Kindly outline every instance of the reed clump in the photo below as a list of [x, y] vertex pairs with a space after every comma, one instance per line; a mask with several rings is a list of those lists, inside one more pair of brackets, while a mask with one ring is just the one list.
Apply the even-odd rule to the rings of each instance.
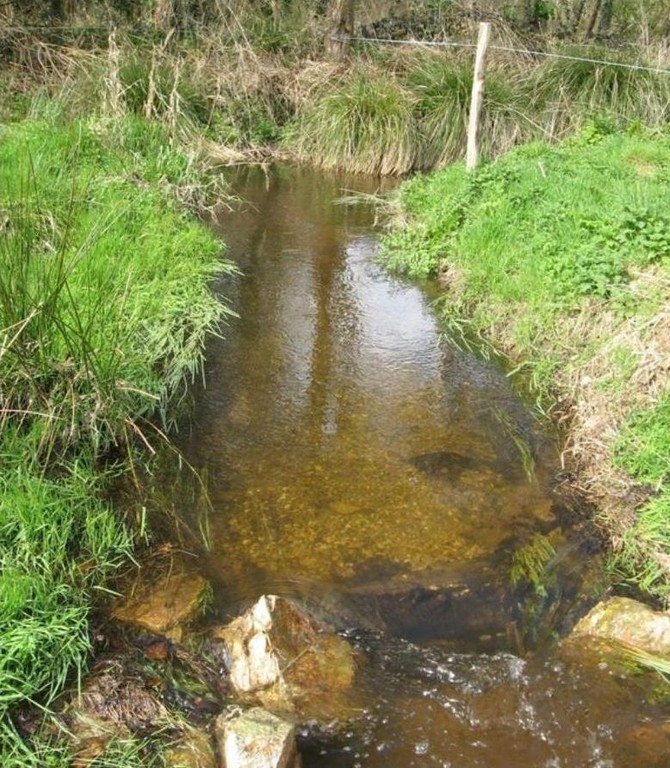
[[416, 167], [418, 150], [421, 143], [413, 117], [414, 99], [411, 93], [398, 82], [380, 77], [380, 73], [362, 66], [357, 72], [340, 77], [338, 82], [328, 85], [309, 102], [300, 112], [293, 130], [287, 134], [287, 144], [300, 160], [316, 162], [328, 168], [346, 168], [353, 171], [377, 174], [404, 174]]

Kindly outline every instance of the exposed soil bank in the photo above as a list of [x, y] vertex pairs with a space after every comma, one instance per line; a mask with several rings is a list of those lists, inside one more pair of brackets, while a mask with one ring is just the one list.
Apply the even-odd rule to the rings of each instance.
[[460, 166], [408, 182], [401, 191], [399, 203], [406, 221], [396, 226], [385, 245], [389, 265], [414, 275], [439, 274], [445, 289], [443, 305], [446, 319], [452, 326], [482, 336], [527, 371], [538, 391], [538, 401], [563, 423], [569, 423], [569, 439], [565, 451], [566, 466], [575, 472], [574, 482], [597, 504], [599, 521], [611, 545], [616, 573], [654, 596], [666, 598], [670, 577], [669, 409], [670, 355], [670, 195], [667, 182], [670, 174], [670, 144], [667, 137], [646, 133], [612, 135], [595, 124], [558, 148], [536, 143], [513, 151], [469, 177]]

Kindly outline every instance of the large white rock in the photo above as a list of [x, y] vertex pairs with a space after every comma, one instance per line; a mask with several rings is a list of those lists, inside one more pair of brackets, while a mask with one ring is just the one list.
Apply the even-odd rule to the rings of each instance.
[[262, 596], [252, 608], [229, 624], [219, 635], [226, 643], [230, 661], [229, 672], [231, 682], [236, 691], [246, 693], [266, 688], [280, 680], [280, 670], [278, 660], [272, 650], [269, 640], [269, 633], [272, 628], [272, 614], [276, 601], [275, 596]]
[[300, 715], [307, 719], [328, 720], [335, 718], [346, 719], [349, 705], [347, 695], [355, 677], [355, 662], [352, 648], [346, 641], [330, 631], [291, 601], [277, 596], [262, 596], [249, 610], [229, 624], [212, 632], [212, 641], [224, 649], [221, 654], [229, 674], [232, 687], [242, 701], [248, 704], [258, 704], [275, 712]]
[[254, 708], [246, 711], [220, 715], [216, 722], [215, 733], [219, 755], [223, 768], [299, 768], [302, 762], [297, 752], [294, 726], [285, 720], [260, 708]]

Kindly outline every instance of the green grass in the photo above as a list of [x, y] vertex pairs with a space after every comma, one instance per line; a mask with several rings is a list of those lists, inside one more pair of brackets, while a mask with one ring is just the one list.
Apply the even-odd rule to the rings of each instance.
[[79, 464], [72, 464], [70, 476], [54, 480], [36, 476], [19, 465], [4, 469], [0, 487], [0, 646], [4, 650], [0, 659], [0, 713], [6, 713], [11, 706], [39, 696], [43, 704], [49, 704], [73, 672], [82, 674], [90, 649], [87, 620], [93, 592], [101, 586], [112, 571], [128, 558], [132, 544], [131, 535], [100, 498], [99, 482], [91, 470]]
[[188, 169], [187, 161], [165, 143], [158, 145], [150, 127], [140, 155], [135, 123], [118, 135], [103, 135], [83, 122], [59, 131], [43, 123], [27, 123], [0, 131], [0, 203], [7, 223], [0, 244], [0, 324], [4, 341], [0, 358], [0, 379], [3, 383], [3, 410], [35, 436], [37, 453], [66, 451], [80, 441], [98, 453], [141, 429], [146, 418], [157, 411], [167, 420], [167, 404], [177, 398], [199, 366], [206, 334], [217, 329], [225, 309], [209, 292], [206, 282], [226, 266], [218, 257], [220, 248], [214, 237], [178, 207], [158, 185], [174, 184]]
[[327, 168], [344, 168], [358, 172], [377, 174], [403, 174], [416, 166], [417, 145], [419, 141], [413, 116], [413, 98], [409, 91], [390, 78], [365, 67], [361, 68], [328, 85], [311, 101], [305, 104], [288, 139], [288, 145], [302, 161], [315, 161]]
[[[89, 617], [97, 595], [104, 595], [107, 579], [131, 556], [133, 536], [102, 499], [110, 472], [109, 453], [126, 458], [156, 438], [157, 430], [169, 427], [186, 385], [200, 371], [206, 334], [218, 332], [228, 310], [209, 292], [209, 280], [233, 267], [222, 259], [220, 243], [177, 202], [186, 189], [200, 182], [191, 160], [176, 147], [159, 125], [129, 118], [121, 123], [28, 121], [0, 127], [0, 467], [0, 761], [4, 765], [60, 765], [60, 751], [39, 743], [24, 745], [8, 718], [15, 709], [32, 703], [47, 708], [66, 684], [80, 679], [90, 659]], [[101, 760], [100, 765], [133, 765], [125, 745], [117, 757]]]
[[650, 500], [639, 509], [634, 525], [627, 534], [624, 547], [614, 563], [624, 574], [638, 583], [642, 589], [666, 598], [669, 591], [665, 570], [652, 558], [644, 557], [644, 552], [658, 552], [663, 557], [670, 557], [670, 392], [654, 406], [632, 414], [623, 429], [615, 448], [614, 460], [616, 465], [626, 470], [637, 481], [649, 487]]
[[[620, 122], [641, 121], [650, 126], [664, 127], [670, 114], [670, 78], [663, 74], [578, 60], [549, 59], [533, 72], [530, 93], [533, 112], [541, 124], [551, 127], [551, 135], [564, 135], [594, 116], [608, 115], [610, 119]], [[615, 49], [590, 46], [586, 48], [567, 48], [562, 52], [570, 56], [645, 66], [655, 66], [644, 60], [635, 60], [631, 51], [619, 52]]]
[[575, 309], [585, 299], [624, 302], [631, 269], [666, 263], [670, 255], [670, 194], [666, 185], [670, 174], [670, 140], [616, 134], [607, 136], [586, 133], [557, 147], [537, 142], [518, 149], [468, 175], [459, 164], [430, 176], [416, 177], [402, 188], [402, 206], [411, 223], [388, 237], [385, 243], [389, 266], [416, 277], [434, 276], [445, 262], [461, 272], [465, 285], [450, 307], [470, 310], [473, 323], [481, 329], [505, 319], [513, 330], [515, 343], [532, 343], [557, 313]]
[[[416, 98], [415, 118], [418, 131], [423, 140], [418, 151], [416, 167], [428, 169], [443, 166], [465, 155], [473, 73], [473, 62], [454, 55], [440, 56], [430, 53], [414, 57], [404, 77], [407, 85]], [[492, 65], [487, 72], [480, 133], [482, 141], [481, 150], [486, 156], [494, 156], [511, 148], [521, 137], [528, 139], [538, 133], [527, 116], [532, 114], [528, 101], [526, 81], [519, 70]]]
[[[30, 744], [26, 743], [10, 724], [0, 723], [0, 744], [6, 747], [1, 754], [3, 761], [3, 768], [70, 768], [73, 764], [73, 756], [65, 744], [54, 744], [53, 740], [43, 734], [33, 739]], [[84, 763], [91, 768], [145, 768], [165, 766], [161, 751], [154, 742], [147, 739], [129, 738], [112, 738], [100, 755]]]

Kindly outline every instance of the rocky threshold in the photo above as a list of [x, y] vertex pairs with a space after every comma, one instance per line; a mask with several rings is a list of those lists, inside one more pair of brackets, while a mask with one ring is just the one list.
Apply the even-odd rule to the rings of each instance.
[[[245, 612], [226, 625], [196, 630], [210, 586], [200, 577], [179, 568], [156, 583], [138, 590], [113, 612], [133, 649], [101, 656], [81, 691], [61, 704], [58, 721], [74, 755], [73, 767], [85, 768], [101, 756], [111, 741], [133, 737], [156, 739], [162, 743], [164, 764], [173, 768], [296, 768], [302, 765], [296, 734], [322, 738], [335, 735], [361, 717], [360, 673], [366, 663], [365, 654], [289, 598], [264, 594]], [[625, 598], [611, 598], [592, 609], [562, 644], [597, 648], [609, 657], [635, 650], [670, 661], [670, 615]]]

